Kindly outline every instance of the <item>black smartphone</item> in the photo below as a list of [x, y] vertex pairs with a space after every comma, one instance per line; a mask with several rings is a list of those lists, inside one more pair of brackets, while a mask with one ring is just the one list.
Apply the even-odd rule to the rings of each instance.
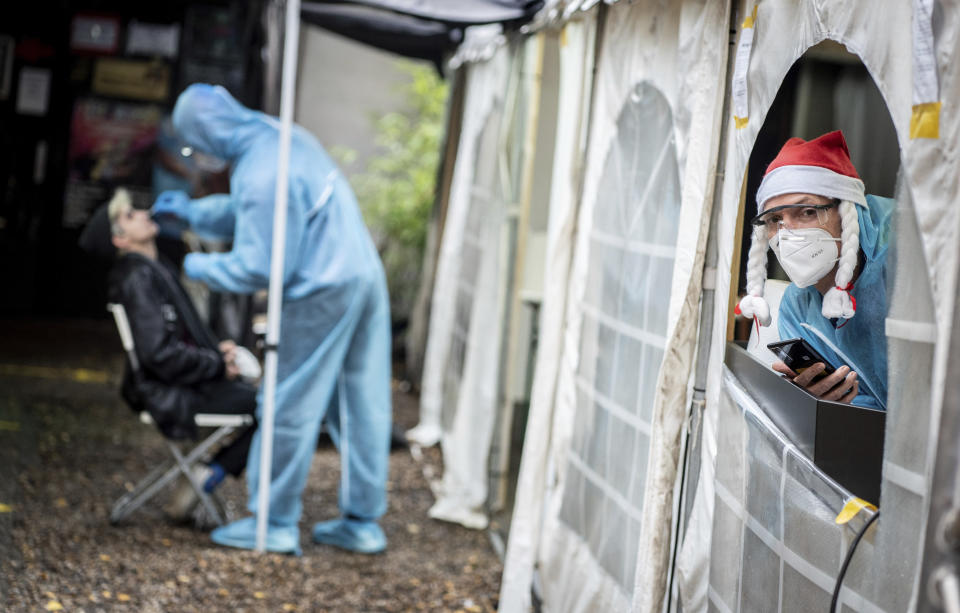
[[794, 338], [768, 344], [767, 347], [798, 375], [811, 366], [821, 361], [825, 366], [825, 370], [813, 378], [816, 380], [833, 373], [836, 368], [831, 364], [808, 343], [804, 339]]

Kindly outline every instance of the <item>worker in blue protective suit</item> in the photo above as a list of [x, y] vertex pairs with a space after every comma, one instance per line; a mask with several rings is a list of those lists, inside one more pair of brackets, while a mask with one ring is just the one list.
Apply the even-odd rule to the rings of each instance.
[[[322, 418], [342, 456], [339, 498], [341, 517], [314, 525], [313, 540], [362, 553], [376, 553], [386, 548], [386, 538], [377, 521], [386, 510], [386, 484], [391, 426], [389, 304], [383, 268], [350, 187], [315, 137], [294, 125], [289, 160], [289, 192], [274, 438], [270, 482], [267, 550], [300, 553], [298, 523], [302, 510], [302, 497]], [[197, 232], [210, 236], [232, 236], [233, 248], [228, 253], [189, 254], [184, 261], [185, 274], [221, 292], [250, 293], [268, 286], [280, 124], [275, 118], [242, 106], [222, 87], [194, 83], [179, 96], [172, 116], [177, 133], [197, 150], [225, 159], [230, 165], [230, 194], [191, 201], [181, 192], [166, 192], [153, 207], [157, 216], [171, 215], [184, 220]], [[210, 537], [218, 544], [248, 549], [255, 546], [255, 517], [248, 517], [216, 529]], [[252, 442], [247, 473], [250, 512], [257, 512], [262, 439], [259, 429]], [[263, 406], [261, 389], [258, 416]]]
[[773, 368], [820, 398], [885, 410], [887, 397], [887, 347], [885, 329], [887, 306], [886, 264], [895, 201], [867, 194], [852, 164], [842, 132], [836, 131], [810, 141], [791, 138], [768, 168], [757, 194], [759, 213], [754, 220], [754, 244], [748, 260], [748, 295], [741, 300], [737, 310], [764, 325], [770, 324], [769, 308], [762, 297], [767, 245], [772, 249], [792, 282], [785, 291], [779, 308], [778, 327], [781, 339], [803, 338], [837, 369], [832, 374], [818, 377], [827, 368], [821, 362], [797, 374], [781, 361], [774, 362]]

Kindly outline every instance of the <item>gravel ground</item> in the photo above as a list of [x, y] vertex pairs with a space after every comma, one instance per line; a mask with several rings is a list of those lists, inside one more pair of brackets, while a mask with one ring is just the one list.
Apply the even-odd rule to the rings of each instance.
[[[313, 522], [335, 517], [339, 459], [331, 445], [321, 445], [316, 454], [304, 498], [305, 513], [301, 525], [302, 558], [217, 548], [201, 529], [169, 523], [155, 507], [136, 511], [122, 526], [112, 527], [107, 520], [111, 503], [147, 471], [169, 455], [156, 431], [140, 424], [116, 394], [122, 361], [111, 322], [0, 322], [4, 330], [15, 330], [0, 346], [0, 610], [7, 611], [471, 611], [494, 611], [502, 567], [485, 534], [426, 518], [433, 499], [423, 469], [440, 465], [437, 449], [424, 450], [422, 465], [405, 448], [391, 453], [389, 509], [382, 523], [390, 544], [385, 554], [364, 556], [310, 543], [309, 529]], [[417, 398], [394, 390], [395, 420], [403, 429], [417, 422]], [[245, 499], [243, 483], [231, 479], [220, 491], [234, 513], [241, 516]]]

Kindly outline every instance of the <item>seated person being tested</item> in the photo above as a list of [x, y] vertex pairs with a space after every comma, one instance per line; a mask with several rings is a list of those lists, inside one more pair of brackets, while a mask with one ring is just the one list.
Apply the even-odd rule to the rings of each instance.
[[781, 340], [801, 338], [836, 369], [824, 376], [827, 365], [819, 362], [797, 374], [781, 360], [772, 367], [818, 398], [885, 410], [887, 395], [887, 347], [885, 329], [887, 306], [886, 269], [894, 200], [867, 194], [851, 161], [843, 134], [837, 130], [809, 141], [791, 137], [767, 169], [757, 193], [758, 214], [753, 221], [754, 229], [747, 270], [747, 292], [735, 312], [755, 319], [760, 326], [771, 324], [770, 307], [763, 297], [768, 245], [791, 280], [779, 307], [778, 330]]
[[[128, 317], [141, 372], [135, 377], [128, 367], [123, 384], [123, 396], [134, 410], [147, 410], [165, 436], [174, 439], [193, 437], [196, 429], [193, 418], [196, 413], [255, 414], [256, 388], [240, 380], [241, 371], [237, 357], [244, 349], [227, 340], [218, 343], [203, 323], [172, 269], [158, 254], [156, 243], [158, 227], [150, 218], [149, 211], [134, 209], [129, 193], [122, 188], [117, 190], [107, 208], [113, 245], [120, 251], [109, 276], [110, 301], [122, 304]], [[209, 493], [229, 474], [238, 477], [243, 472], [255, 426], [250, 426], [217, 452], [209, 464], [195, 466], [193, 475]], [[184, 519], [196, 504], [196, 496], [184, 478], [166, 509], [175, 519]]]

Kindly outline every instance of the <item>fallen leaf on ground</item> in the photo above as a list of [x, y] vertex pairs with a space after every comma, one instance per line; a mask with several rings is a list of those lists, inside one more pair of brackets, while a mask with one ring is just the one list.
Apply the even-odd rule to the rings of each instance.
[[265, 593], [261, 591], [257, 591], [253, 593], [254, 598], [259, 599], [264, 599], [266, 595], [265, 594]]
[[61, 497], [61, 498], [56, 499], [54, 503], [57, 508], [64, 508], [68, 506], [66, 499]]
[[100, 554], [99, 558], [100, 558], [101, 561], [107, 562], [111, 560], [111, 557], [107, 554]]
[[0, 513], [8, 513], [13, 511], [13, 507], [7, 504], [1, 503], [0, 504]]
[[283, 611], [296, 611], [296, 606], [290, 603], [284, 603], [282, 606]]
[[131, 598], [128, 594], [122, 593], [118, 593], [117, 596], [117, 600], [121, 602], [126, 602], [130, 600]]
[[54, 600], [50, 600], [45, 606], [45, 610], [50, 611], [59, 611], [63, 610], [63, 606], [58, 602]]

